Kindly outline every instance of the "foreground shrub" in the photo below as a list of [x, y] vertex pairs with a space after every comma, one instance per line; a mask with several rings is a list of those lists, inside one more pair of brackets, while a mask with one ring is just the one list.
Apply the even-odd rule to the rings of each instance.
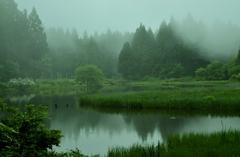
[[51, 130], [46, 127], [45, 123], [48, 119], [46, 110], [48, 109], [42, 106], [36, 107], [33, 105], [26, 105], [24, 111], [22, 112], [18, 109], [14, 107], [10, 106], [6, 104], [0, 99], [0, 111], [8, 114], [7, 116], [0, 120], [0, 146], [1, 144], [0, 151], [0, 156], [41, 156], [39, 155], [46, 156], [48, 153], [48, 149], [52, 149], [52, 145], [59, 146], [60, 142], [60, 138], [62, 137], [60, 130]]

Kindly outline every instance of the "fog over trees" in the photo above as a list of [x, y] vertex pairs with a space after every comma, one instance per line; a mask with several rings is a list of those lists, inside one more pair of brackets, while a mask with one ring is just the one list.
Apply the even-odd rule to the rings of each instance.
[[[228, 79], [232, 77], [236, 78], [240, 71], [238, 61], [240, 57], [238, 53], [240, 42], [240, 30], [239, 26], [230, 22], [227, 23], [219, 21], [211, 26], [207, 25], [204, 22], [194, 19], [190, 12], [182, 21], [175, 19], [174, 14], [169, 22], [164, 21], [159, 21], [159, 27], [156, 31], [145, 27], [144, 23], [140, 23], [134, 32], [126, 32], [114, 31], [110, 28], [106, 28], [106, 32], [101, 33], [97, 32], [91, 34], [86, 31], [80, 36], [76, 27], [66, 29], [62, 27], [44, 27], [40, 17], [36, 8], [32, 8], [30, 12], [26, 10], [19, 10], [14, 0], [0, 0], [0, 81], [5, 82], [12, 78], [24, 77], [29, 77], [34, 79], [43, 78], [47, 79], [68, 78], [74, 78], [74, 73], [76, 68], [83, 65], [94, 65], [101, 69], [107, 78], [123, 77], [129, 80], [138, 80], [147, 77], [154, 77], [162, 79], [185, 77], [193, 77], [197, 76], [202, 79]], [[210, 70], [209, 75], [214, 66], [221, 68], [216, 75], [222, 77], [208, 76], [206, 70]], [[217, 65], [216, 62], [222, 62]]]

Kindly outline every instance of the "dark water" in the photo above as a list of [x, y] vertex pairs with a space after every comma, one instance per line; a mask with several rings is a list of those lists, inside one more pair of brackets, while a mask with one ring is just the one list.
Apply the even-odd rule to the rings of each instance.
[[32, 96], [18, 97], [12, 97], [6, 101], [7, 103], [15, 105], [21, 108], [23, 104], [29, 103], [40, 104], [49, 106], [49, 116], [52, 118], [48, 126], [53, 129], [61, 129], [64, 136], [62, 139], [60, 148], [57, 147], [53, 148], [57, 151], [64, 151], [78, 147], [85, 155], [98, 154], [103, 155], [107, 153], [108, 148], [119, 146], [129, 146], [135, 143], [148, 144], [157, 143], [158, 141], [163, 142], [166, 140], [168, 135], [177, 133], [194, 132], [208, 132], [219, 131], [223, 129], [240, 129], [240, 117], [221, 117], [208, 115], [204, 116], [193, 116], [189, 117], [169, 115], [167, 114], [151, 113], [153, 114], [133, 113], [130, 114], [125, 112], [104, 113], [85, 109], [79, 107], [78, 102], [80, 96], [74, 95], [54, 95], [50, 96], [30, 95]]

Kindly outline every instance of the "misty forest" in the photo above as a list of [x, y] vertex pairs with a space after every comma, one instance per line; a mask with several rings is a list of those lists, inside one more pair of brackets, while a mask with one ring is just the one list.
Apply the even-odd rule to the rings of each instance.
[[[158, 134], [162, 140], [154, 139], [146, 146], [138, 141], [132, 141], [131, 146], [122, 144], [116, 145], [107, 145], [108, 149], [101, 148], [105, 153], [93, 151], [96, 147], [92, 147], [90, 153], [88, 149], [83, 149], [83, 153], [93, 156], [175, 156], [180, 153], [184, 156], [229, 156], [240, 156], [239, 145], [240, 128], [233, 122], [227, 126], [237, 129], [226, 129], [221, 116], [239, 118], [235, 121], [239, 122], [240, 100], [239, 96], [240, 92], [240, 27], [230, 22], [217, 21], [210, 26], [197, 19], [189, 12], [181, 22], [173, 16], [169, 21], [159, 21], [159, 26], [157, 30], [145, 27], [144, 23], [140, 23], [134, 32], [123, 32], [109, 28], [104, 32], [87, 33], [80, 34], [75, 27], [69, 28], [59, 27], [46, 27], [34, 6], [31, 11], [19, 10], [14, 0], [0, 0], [0, 122], [0, 155], [5, 156], [45, 156], [83, 156], [81, 147], [77, 148], [77, 141], [72, 140], [73, 146], [66, 151], [52, 149], [54, 145], [60, 147], [61, 139], [71, 135], [66, 131], [60, 132], [69, 125], [62, 118], [63, 124], [57, 124], [57, 118], [64, 114], [68, 120], [73, 115], [78, 117], [78, 129], [85, 128], [86, 134], [95, 131], [103, 118], [107, 122], [112, 114], [116, 123], [124, 122], [128, 125], [132, 124], [141, 140], [146, 142], [149, 135], [153, 136], [155, 127], [162, 133]], [[191, 133], [181, 132], [188, 123], [201, 123], [203, 118], [210, 115], [218, 117], [220, 128], [218, 132], [204, 131], [208, 133]], [[113, 129], [110, 139], [121, 131], [114, 130], [115, 125], [109, 121], [109, 126], [103, 126], [104, 130]], [[73, 133], [76, 139], [81, 135], [74, 130], [68, 131]], [[199, 150], [191, 151], [195, 148], [189, 143], [193, 142]], [[186, 121], [185, 116], [193, 118]], [[121, 122], [117, 116], [122, 116]], [[145, 117], [150, 118], [150, 124]], [[143, 128], [148, 125], [152, 128]], [[66, 110], [71, 107], [71, 112]]]
[[[28, 14], [26, 10], [22, 11], [17, 10], [17, 5], [12, 1], [8, 1], [10, 2], [1, 4], [1, 48], [0, 52], [1, 66], [1, 76], [0, 81], [5, 82], [13, 78], [33, 78], [34, 80], [42, 78], [45, 79], [74, 78], [74, 71], [79, 66], [90, 64], [95, 65], [102, 70], [106, 78], [111, 78], [122, 77], [128, 80], [140, 80], [146, 77], [155, 77], [161, 79], [166, 79], [184, 77], [198, 77], [209, 80], [225, 80], [232, 77], [236, 78], [239, 72], [237, 59], [240, 42], [240, 28], [230, 23], [216, 23], [212, 28], [208, 28], [200, 21], [195, 21], [190, 13], [182, 22], [179, 22], [172, 17], [169, 23], [162, 21], [158, 30], [151, 30], [151, 28], [147, 28], [142, 24], [137, 28], [135, 32], [124, 32], [112, 31], [109, 27], [105, 33], [99, 34], [96, 32], [91, 36], [85, 31], [82, 37], [79, 37], [77, 30], [75, 28], [65, 30], [59, 26], [58, 28], [45, 28], [35, 8]], [[212, 74], [212, 68], [217, 69]]]

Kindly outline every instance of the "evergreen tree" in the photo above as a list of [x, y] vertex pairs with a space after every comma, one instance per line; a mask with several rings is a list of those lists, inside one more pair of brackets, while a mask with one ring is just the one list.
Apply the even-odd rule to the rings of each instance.
[[237, 59], [236, 60], [236, 64], [239, 65], [240, 65], [240, 47], [239, 47]]
[[[207, 60], [206, 62], [200, 55], [199, 56], [200, 52], [196, 45], [185, 43], [183, 39], [178, 35], [178, 31], [180, 30], [179, 25], [174, 19], [175, 18], [171, 18], [171, 22], [167, 25], [165, 21], [162, 22], [158, 33], [156, 39], [157, 50], [155, 62], [154, 74], [159, 77], [159, 72], [163, 73], [167, 72], [167, 75], [164, 75], [164, 77], [169, 78], [174, 76], [174, 77], [183, 75], [183, 74], [187, 76], [194, 76], [195, 72], [195, 70], [208, 64]], [[168, 73], [169, 70], [166, 69], [166, 67], [176, 67], [177, 64], [180, 69], [185, 70], [180, 74], [182, 75], [176, 74], [178, 75]], [[176, 73], [176, 70], [172, 70], [175, 71]]]
[[[164, 50], [165, 44], [166, 40], [167, 41], [168, 36], [167, 32], [168, 34], [168, 27], [165, 21], [163, 21], [160, 26], [159, 30], [156, 37], [156, 48], [157, 48], [154, 61], [155, 65], [160, 65], [164, 64], [165, 60], [164, 61], [165, 52], [165, 48]], [[159, 70], [158, 68], [157, 70]]]
[[12, 56], [14, 51], [16, 48], [16, 38], [15, 40], [16, 34], [14, 34], [18, 31], [17, 26], [17, 22], [16, 22], [20, 12], [17, 8], [17, 4], [12, 0], [1, 0], [0, 3], [0, 59], [1, 63], [5, 62], [6, 60], [11, 59], [11, 55]]
[[132, 49], [131, 48], [129, 43], [127, 42], [126, 42], [123, 47], [123, 49], [122, 49], [118, 59], [118, 72], [126, 79], [131, 79], [133, 72], [133, 67], [135, 63], [135, 61]]
[[87, 64], [91, 65], [95, 65], [101, 69], [103, 69], [103, 63], [104, 65], [103, 60], [105, 59], [105, 55], [101, 52], [98, 45], [93, 38], [94, 37], [90, 37], [90, 38], [86, 45], [86, 52], [87, 60]]
[[14, 56], [16, 57], [12, 59], [17, 62], [18, 62], [21, 72], [21, 77], [25, 77], [28, 75], [27, 73], [29, 66], [29, 61], [31, 58], [31, 49], [28, 47], [31, 47], [31, 34], [29, 30], [29, 22], [28, 17], [27, 10], [23, 10], [25, 11], [21, 12], [19, 21], [18, 22], [18, 26], [19, 30], [22, 30], [16, 32], [17, 36], [16, 38], [18, 41], [16, 47], [17, 45], [17, 49]]
[[145, 76], [150, 75], [152, 70], [152, 60], [154, 59], [155, 47], [154, 42], [155, 42], [151, 35], [146, 31], [145, 26], [144, 26], [141, 24], [139, 28], [137, 28], [132, 41], [132, 48], [134, 55], [136, 59], [136, 63], [133, 68], [135, 72], [134, 72], [133, 76], [136, 78], [141, 78]]
[[166, 68], [167, 67], [170, 65], [170, 66], [174, 66], [172, 64], [174, 56], [171, 59], [170, 54], [174, 53], [171, 51], [174, 50], [175, 46], [173, 42], [173, 39], [171, 27], [168, 26], [165, 21], [162, 21], [158, 32], [156, 36], [156, 50], [155, 57], [153, 61], [155, 66], [153, 71], [153, 75], [159, 78], [159, 74], [164, 74], [164, 76], [160, 76], [165, 78], [169, 77], [165, 74], [169, 72], [168, 71]]
[[76, 43], [77, 43], [79, 39], [77, 30], [74, 28], [73, 27], [71, 34], [71, 39]]
[[85, 30], [83, 34], [83, 39], [84, 41], [88, 40], [88, 34], [86, 30]]
[[29, 22], [30, 27], [30, 31], [32, 40], [31, 47], [32, 51], [31, 58], [33, 61], [33, 69], [32, 69], [34, 81], [36, 82], [36, 64], [35, 66], [36, 61], [41, 59], [46, 53], [47, 55], [48, 49], [48, 45], [46, 39], [46, 34], [45, 34], [43, 26], [41, 21], [39, 17], [35, 8], [33, 7], [32, 11], [29, 16], [28, 18], [30, 23]]
[[[25, 10], [22, 12], [18, 10], [17, 5], [13, 0], [1, 0], [0, 3], [0, 58], [0, 62], [3, 66], [4, 68], [8, 67], [9, 63], [16, 63], [17, 66], [18, 64], [18, 70], [20, 70], [17, 75], [15, 77], [19, 77], [19, 73], [22, 77], [26, 76], [26, 68], [30, 66], [28, 66], [29, 54], [30, 50], [29, 48], [31, 44], [30, 43], [29, 23], [27, 17], [27, 11]], [[13, 75], [7, 75], [9, 74], [5, 68], [4, 77], [6, 82], [7, 81], [13, 77]]]

